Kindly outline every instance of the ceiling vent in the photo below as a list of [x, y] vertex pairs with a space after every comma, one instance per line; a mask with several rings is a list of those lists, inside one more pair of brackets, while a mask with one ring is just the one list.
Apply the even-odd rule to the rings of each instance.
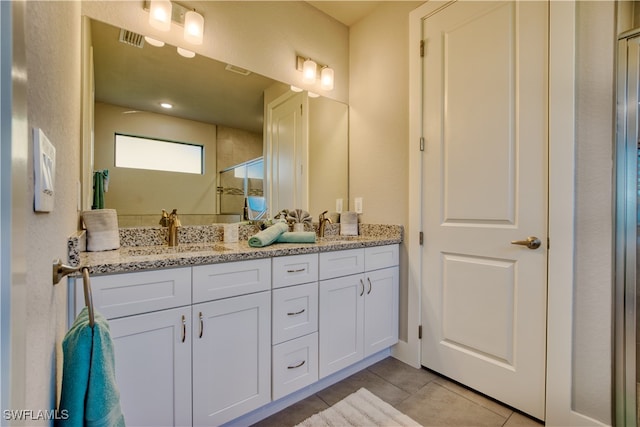
[[126, 44], [136, 47], [141, 48], [144, 46], [144, 36], [121, 28], [120, 32], [119, 41]]
[[243, 76], [247, 76], [252, 73], [251, 72], [251, 71], [229, 64], [227, 64], [225, 68], [228, 71], [243, 75]]

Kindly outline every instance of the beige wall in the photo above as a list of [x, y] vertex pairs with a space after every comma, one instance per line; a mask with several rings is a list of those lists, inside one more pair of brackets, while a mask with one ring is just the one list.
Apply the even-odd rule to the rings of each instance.
[[25, 408], [37, 410], [56, 408], [56, 380], [61, 374], [61, 341], [66, 331], [67, 307], [66, 300], [67, 294], [66, 279], [53, 288], [51, 276], [52, 261], [57, 257], [66, 260], [68, 236], [74, 233], [77, 227], [77, 185], [79, 177], [80, 113], [80, 4], [76, 2], [28, 1], [26, 13], [26, 33], [29, 127], [40, 127], [56, 148], [55, 205], [51, 213], [33, 213], [33, 147], [29, 146], [28, 169], [28, 205], [24, 209], [27, 226], [27, 238], [28, 267], [25, 280], [27, 284], [26, 349]]
[[[95, 103], [94, 147], [95, 153], [94, 166], [96, 170], [109, 169], [109, 187], [105, 195], [105, 208], [116, 209], [120, 215], [135, 215], [156, 214], [158, 218], [162, 209], [171, 210], [177, 208], [179, 213], [198, 214], [216, 214], [216, 126], [208, 124], [155, 113], [146, 112], [128, 113], [131, 109], [103, 103]], [[115, 133], [196, 144], [204, 147], [204, 175], [114, 167], [115, 144], [114, 137]]]
[[[409, 12], [423, 2], [383, 2], [372, 14], [351, 27], [350, 40], [350, 104], [349, 206], [354, 207], [353, 198], [363, 197], [363, 209], [362, 222], [372, 223], [408, 225], [409, 101]], [[406, 340], [408, 326], [407, 321], [407, 249], [401, 244], [400, 295], [400, 338]], [[418, 54], [417, 46], [413, 54]]]
[[261, 133], [257, 133], [221, 126], [217, 126], [217, 170], [219, 171], [256, 158], [263, 156], [263, 137]]

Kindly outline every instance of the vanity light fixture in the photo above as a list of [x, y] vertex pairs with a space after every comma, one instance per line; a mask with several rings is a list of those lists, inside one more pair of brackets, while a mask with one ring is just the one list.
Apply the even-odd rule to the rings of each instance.
[[177, 53], [186, 58], [191, 58], [195, 57], [195, 52], [179, 47], [177, 47]]
[[151, 0], [149, 6], [149, 23], [152, 27], [162, 31], [169, 31], [170, 29], [172, 18], [172, 4], [170, 0]]
[[[314, 84], [319, 78], [321, 89], [329, 91], [334, 89], [334, 70], [328, 66], [319, 64], [312, 59], [299, 56], [296, 56], [296, 69], [302, 72], [302, 82], [306, 84]], [[318, 68], [320, 68], [320, 72], [318, 72]]]
[[188, 42], [196, 45], [200, 45], [203, 43], [204, 17], [200, 14], [193, 10], [186, 12], [184, 19], [184, 39]]
[[162, 47], [166, 44], [164, 42], [150, 37], [149, 36], [145, 36], [144, 38], [147, 43], [153, 46], [158, 47]]
[[183, 36], [185, 41], [191, 44], [200, 45], [203, 43], [204, 24], [204, 16], [192, 9], [191, 10], [177, 3], [167, 0], [145, 0], [143, 8], [149, 11], [149, 23], [152, 27], [162, 31], [170, 31], [172, 22], [184, 28]]

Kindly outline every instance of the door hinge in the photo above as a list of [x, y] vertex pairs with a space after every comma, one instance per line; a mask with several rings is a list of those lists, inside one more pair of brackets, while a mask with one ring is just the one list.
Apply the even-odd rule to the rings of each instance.
[[550, 239], [551, 238], [547, 237], [547, 248], [549, 251], [550, 247]]
[[418, 339], [422, 339], [422, 325], [419, 325], [418, 328]]
[[425, 141], [424, 137], [420, 137], [420, 143], [419, 148], [420, 146], [420, 151], [424, 151], [425, 149]]
[[300, 114], [303, 115], [303, 106], [304, 105], [300, 104]]
[[420, 40], [420, 57], [424, 57], [425, 44], [424, 40]]
[[424, 234], [421, 230], [419, 233], [419, 244], [422, 245], [423, 245], [424, 241]]

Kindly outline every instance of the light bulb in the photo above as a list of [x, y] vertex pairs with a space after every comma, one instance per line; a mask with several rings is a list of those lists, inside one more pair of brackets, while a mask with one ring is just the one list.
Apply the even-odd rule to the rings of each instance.
[[334, 70], [331, 68], [327, 67], [323, 67], [321, 71], [321, 79], [320, 77], [321, 84], [321, 88], [325, 90], [333, 90], [334, 86]]
[[302, 81], [305, 83], [310, 84], [315, 82], [317, 74], [317, 63], [310, 59], [306, 59], [303, 64], [302, 73], [303, 71], [303, 77]]
[[184, 39], [188, 42], [197, 45], [201, 45], [203, 42], [204, 20], [203, 16], [198, 13], [194, 11], [189, 11], [185, 13], [184, 28]]
[[149, 23], [152, 27], [162, 31], [169, 31], [171, 26], [172, 6], [171, 2], [168, 0], [150, 0]]

